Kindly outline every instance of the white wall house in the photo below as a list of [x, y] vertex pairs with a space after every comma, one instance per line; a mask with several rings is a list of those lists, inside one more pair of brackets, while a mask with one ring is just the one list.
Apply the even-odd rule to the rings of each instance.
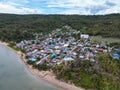
[[83, 38], [88, 39], [89, 37], [89, 35], [87, 34], [82, 34], [81, 33], [80, 38]]

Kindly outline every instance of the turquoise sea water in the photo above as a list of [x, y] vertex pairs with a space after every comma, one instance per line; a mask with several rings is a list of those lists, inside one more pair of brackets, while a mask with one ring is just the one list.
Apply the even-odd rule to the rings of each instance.
[[40, 80], [31, 74], [26, 68], [24, 64], [20, 59], [20, 56], [18, 55], [13, 51], [9, 48], [5, 46], [1, 45], [0, 46], [0, 90], [63, 90], [47, 82], [42, 79], [40, 79]]

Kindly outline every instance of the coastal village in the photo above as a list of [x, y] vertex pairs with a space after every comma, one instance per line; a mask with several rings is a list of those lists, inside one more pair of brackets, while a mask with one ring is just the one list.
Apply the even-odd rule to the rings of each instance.
[[[83, 34], [79, 31], [71, 28], [72, 27], [65, 25], [67, 26], [63, 26], [62, 29], [58, 29], [54, 30], [48, 34], [46, 35], [41, 34], [43, 33], [39, 34], [41, 35], [35, 34], [35, 39], [33, 40], [25, 40], [18, 43], [16, 43], [16, 47], [20, 48], [25, 50], [26, 59], [27, 57], [28, 61], [36, 62], [35, 63], [36, 65], [45, 63], [49, 66], [53, 66], [57, 64], [62, 64], [60, 63], [65, 62], [79, 60], [88, 60], [92, 62], [96, 62], [98, 61], [97, 54], [100, 53], [108, 54], [109, 53], [113, 58], [118, 59], [120, 58], [120, 53], [119, 55], [120, 48], [116, 48], [110, 47], [107, 45], [107, 42], [93, 42], [89, 35], [87, 34]], [[114, 52], [111, 53], [111, 50], [112, 52], [114, 48]]]

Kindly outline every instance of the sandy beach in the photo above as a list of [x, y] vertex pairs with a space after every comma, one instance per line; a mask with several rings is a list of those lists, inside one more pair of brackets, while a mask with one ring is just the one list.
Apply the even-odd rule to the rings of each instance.
[[[76, 85], [65, 83], [67, 82], [63, 82], [57, 79], [56, 78], [55, 74], [51, 71], [40, 71], [36, 69], [34, 69], [31, 65], [27, 64], [27, 60], [25, 58], [25, 54], [19, 51], [16, 51], [14, 50], [17, 54], [21, 56], [21, 60], [23, 61], [26, 66], [26, 67], [31, 73], [32, 74], [37, 77], [40, 78], [41, 78], [51, 83], [52, 84], [53, 84], [59, 87], [64, 89], [65, 90], [85, 90], [82, 88], [74, 86]], [[2, 42], [0, 40], [0, 44], [2, 45], [6, 45], [7, 47], [8, 43]]]
[[0, 44], [3, 45], [7, 46], [8, 44], [8, 43], [0, 41]]

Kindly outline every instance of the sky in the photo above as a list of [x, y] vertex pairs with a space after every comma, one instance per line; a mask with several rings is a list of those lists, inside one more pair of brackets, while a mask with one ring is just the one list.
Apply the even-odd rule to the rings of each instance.
[[71, 14], [88, 15], [102, 15], [114, 13], [120, 13], [120, 0], [0, 0], [0, 13], [4, 13], [17, 14]]

